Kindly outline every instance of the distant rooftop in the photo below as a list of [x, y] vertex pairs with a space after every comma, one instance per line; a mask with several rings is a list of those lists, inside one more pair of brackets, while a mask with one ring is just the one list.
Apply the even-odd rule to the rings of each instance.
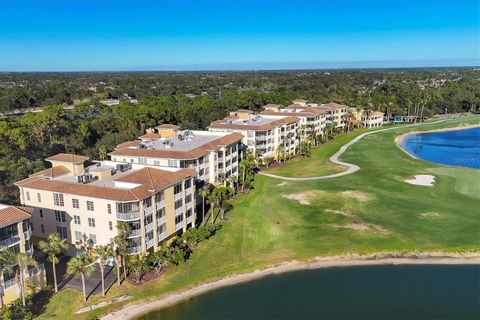
[[214, 121], [210, 124], [209, 128], [213, 129], [217, 128], [247, 130], [270, 130], [280, 126], [297, 122], [300, 120], [298, 117], [290, 116], [273, 116], [257, 115], [253, 115], [248, 119], [242, 119], [235, 117], [227, 117], [221, 120]]
[[20, 207], [2, 204], [0, 204], [0, 228], [2, 228], [22, 221], [31, 218], [32, 209], [27, 207]]

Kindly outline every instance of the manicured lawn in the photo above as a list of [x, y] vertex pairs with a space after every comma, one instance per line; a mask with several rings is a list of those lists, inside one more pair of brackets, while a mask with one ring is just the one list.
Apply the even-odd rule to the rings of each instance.
[[322, 145], [316, 147], [312, 147], [311, 151], [311, 155], [306, 162], [302, 157], [297, 157], [288, 162], [281, 164], [281, 165], [265, 169], [266, 172], [288, 177], [306, 177], [326, 175], [343, 171], [346, 170], [342, 167], [329, 162], [329, 158], [343, 145], [355, 137], [367, 131], [366, 129], [355, 129], [354, 131], [347, 134], [340, 135]]
[[[231, 274], [247, 271], [288, 260], [349, 253], [364, 253], [384, 251], [453, 251], [480, 250], [480, 192], [478, 185], [480, 170], [442, 166], [413, 159], [397, 148], [394, 142], [394, 137], [413, 128], [399, 128], [395, 130], [370, 135], [355, 144], [343, 155], [342, 160], [359, 165], [362, 169], [351, 175], [329, 180], [301, 182], [286, 182], [258, 175], [250, 195], [240, 195], [234, 202], [235, 208], [227, 214], [229, 219], [216, 236], [199, 246], [189, 261], [179, 267], [174, 267], [162, 278], [139, 287], [128, 285], [113, 288], [108, 296], [112, 297], [127, 292], [134, 296], [133, 301], [156, 297], [165, 293]], [[119, 304], [78, 316], [71, 316], [81, 305], [81, 293], [65, 290], [52, 298], [40, 319], [93, 319], [109, 310], [119, 308]], [[406, 184], [404, 180], [423, 173], [436, 175], [437, 181], [433, 187], [423, 187]], [[463, 122], [480, 122], [480, 116], [438, 124], [424, 125], [414, 130], [427, 130], [449, 126], [455, 126]], [[318, 155], [306, 160], [299, 160], [291, 165], [291, 173], [303, 167], [309, 167], [314, 172], [315, 162], [330, 157]], [[334, 153], [348, 138], [342, 135], [343, 143], [331, 142], [336, 148], [324, 146], [325, 153]], [[302, 204], [286, 197], [302, 197], [310, 204]], [[95, 297], [90, 303], [98, 302], [101, 298]]]

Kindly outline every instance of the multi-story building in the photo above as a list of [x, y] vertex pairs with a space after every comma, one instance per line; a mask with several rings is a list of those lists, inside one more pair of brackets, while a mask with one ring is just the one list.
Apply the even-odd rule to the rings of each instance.
[[219, 174], [223, 173], [227, 177], [238, 174], [238, 164], [241, 154], [240, 146], [243, 136], [238, 133], [199, 131], [186, 130], [181, 132], [177, 126], [165, 124], [152, 129], [148, 129], [146, 134], [142, 136], [136, 141], [132, 141], [120, 144], [109, 155], [113, 162], [134, 163], [148, 165], [177, 168], [189, 168], [197, 171], [198, 182], [215, 183]]
[[260, 115], [283, 116], [294, 116], [299, 118], [300, 120], [299, 124], [305, 128], [305, 134], [308, 135], [313, 134], [317, 136], [323, 134], [323, 130], [326, 124], [326, 115], [327, 111], [322, 109], [309, 106], [304, 106], [297, 104], [293, 104], [285, 108], [279, 106], [274, 104], [269, 104], [264, 106], [265, 111], [261, 112]]
[[321, 105], [317, 107], [327, 111], [327, 124], [329, 123], [333, 123], [336, 129], [337, 128], [344, 128], [347, 124], [348, 111], [348, 107], [344, 105], [339, 104], [332, 102], [329, 103]]
[[[33, 245], [31, 239], [32, 230], [30, 222], [32, 208], [20, 207], [0, 204], [0, 247], [4, 250], [3, 248], [8, 248], [15, 252], [24, 252], [31, 256], [33, 255]], [[46, 283], [44, 265], [41, 264], [35, 267], [30, 267], [23, 270], [18, 270], [18, 265], [12, 265], [12, 272], [4, 272], [0, 278], [0, 293], [3, 303], [9, 303], [20, 297], [18, 280], [16, 277], [17, 272], [23, 272], [26, 282], [31, 282], [40, 287], [45, 287]]]
[[374, 128], [382, 126], [384, 122], [384, 115], [381, 111], [366, 110], [354, 108], [349, 108], [349, 112], [354, 116], [349, 120], [351, 124], [357, 127], [362, 128]]
[[243, 137], [242, 142], [253, 153], [261, 157], [275, 157], [281, 153], [295, 154], [298, 143], [297, 132], [301, 119], [295, 116], [273, 115], [254, 115], [250, 110], [237, 110], [224, 119], [212, 122], [208, 127], [209, 131], [216, 132], [233, 132], [240, 133]]
[[190, 169], [170, 168], [161, 169], [145, 165], [128, 163], [122, 164], [110, 161], [91, 161], [86, 157], [69, 154], [59, 154], [46, 159], [52, 164], [51, 168], [38, 172], [23, 180], [16, 182], [20, 190], [21, 203], [33, 208], [31, 221], [33, 226], [33, 242], [56, 232], [72, 245], [69, 254], [75, 254], [76, 249], [111, 243], [117, 234], [117, 225], [121, 222], [127, 223], [132, 227], [128, 237], [130, 254], [154, 250], [164, 241], [194, 225], [196, 221], [195, 202], [195, 171]]

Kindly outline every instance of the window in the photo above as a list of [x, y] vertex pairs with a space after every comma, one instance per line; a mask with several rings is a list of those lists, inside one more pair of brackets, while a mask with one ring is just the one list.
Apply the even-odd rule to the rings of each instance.
[[200, 157], [202, 158], [199, 158], [199, 165], [202, 165], [204, 162], [204, 157]]
[[78, 225], [82, 224], [81, 223], [80, 220], [80, 216], [74, 215], [74, 223]]
[[41, 200], [41, 194], [39, 193], [37, 193], [37, 200], [40, 204]]
[[187, 218], [191, 216], [192, 214], [192, 209], [188, 209], [186, 213], [186, 216]]
[[59, 206], [64, 206], [64, 198], [63, 194], [55, 193], [53, 193], [54, 203], [54, 205]]
[[61, 226], [57, 226], [56, 229], [57, 229], [57, 233], [59, 234], [62, 239], [66, 239], [68, 238], [67, 231], [67, 227]]
[[45, 228], [43, 224], [41, 224], [41, 232], [44, 233], [45, 233]]
[[94, 205], [93, 201], [88, 201], [86, 202], [87, 204], [87, 210], [90, 211], [94, 211]]
[[178, 199], [180, 200], [175, 201], [175, 209], [178, 209], [182, 207], [183, 203], [182, 199]]
[[26, 197], [27, 201], [30, 201], [30, 192], [27, 191], [26, 193]]
[[72, 201], [72, 207], [75, 208], [79, 208], [79, 200], [75, 198], [73, 198]]
[[111, 204], [107, 204], [107, 210], [108, 214], [111, 214], [112, 213], [112, 209]]
[[218, 158], [223, 158], [223, 151], [218, 151]]
[[97, 242], [96, 235], [94, 234], [89, 234], [90, 243], [92, 244], [96, 244]]
[[175, 224], [179, 224], [180, 223], [183, 221], [183, 215], [179, 215], [175, 217]]
[[191, 187], [192, 185], [192, 180], [190, 179], [186, 180], [185, 181], [185, 189], [187, 189]]
[[66, 222], [66, 215], [64, 211], [61, 211], [55, 210], [55, 218], [57, 222]]
[[83, 236], [82, 232], [78, 231], [75, 231], [75, 241], [78, 242], [83, 242]]
[[160, 166], [160, 161], [158, 160], [154, 160], [154, 165], [156, 166]]
[[43, 210], [41, 209], [39, 209], [40, 217], [43, 218]]
[[204, 169], [203, 168], [199, 170], [199, 176], [203, 176], [204, 174]]
[[192, 195], [190, 194], [186, 196], [185, 199], [185, 203], [190, 203], [192, 199]]
[[93, 218], [88, 218], [88, 221], [89, 227], [95, 227], [95, 219]]
[[109, 222], [109, 230], [112, 231], [113, 231], [113, 224], [110, 220]]
[[174, 186], [174, 194], [178, 194], [178, 193], [182, 192], [182, 185], [180, 184], [178, 184]]
[[147, 158], [143, 157], [139, 157], [138, 159], [138, 163], [141, 164], [147, 164]]
[[173, 160], [169, 159], [168, 162], [168, 166], [171, 167], [176, 167], [177, 165], [176, 160]]

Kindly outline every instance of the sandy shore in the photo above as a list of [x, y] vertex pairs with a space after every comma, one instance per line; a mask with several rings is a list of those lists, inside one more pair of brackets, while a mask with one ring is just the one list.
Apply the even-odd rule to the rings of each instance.
[[480, 127], [480, 124], [475, 124], [471, 125], [466, 125], [448, 128], [443, 128], [431, 130], [419, 131], [414, 131], [406, 133], [403, 134], [396, 137], [395, 138], [395, 142], [400, 149], [408, 155], [413, 158], [419, 160], [418, 158], [411, 154], [406, 150], [403, 148], [402, 143], [404, 139], [408, 136], [413, 134], [424, 133], [442, 132], [453, 131], [469, 129]]
[[480, 253], [455, 254], [453, 253], [433, 253], [391, 254], [375, 254], [362, 256], [358, 255], [351, 255], [315, 258], [308, 261], [292, 261], [273, 266], [247, 273], [229, 276], [225, 278], [205, 283], [182, 291], [170, 293], [156, 299], [143, 302], [128, 304], [121, 309], [108, 314], [102, 317], [103, 320], [123, 320], [132, 319], [148, 312], [163, 308], [215, 289], [258, 279], [266, 276], [296, 271], [322, 268], [335, 267], [357, 266], [380, 265], [424, 264], [480, 264]]

